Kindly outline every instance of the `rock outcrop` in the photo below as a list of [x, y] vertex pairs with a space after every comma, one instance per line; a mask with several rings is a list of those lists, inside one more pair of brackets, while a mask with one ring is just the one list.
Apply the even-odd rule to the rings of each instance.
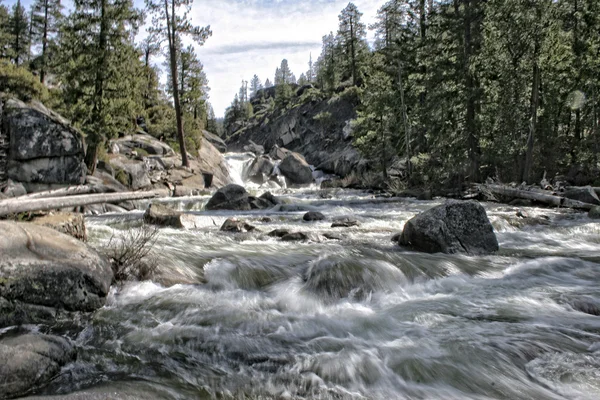
[[156, 139], [152, 136], [145, 133], [136, 133], [138, 134], [124, 136], [111, 142], [113, 149], [118, 149], [118, 153], [123, 154], [130, 154], [134, 152], [141, 156], [144, 155], [155, 155], [167, 157], [172, 156], [175, 154], [172, 148], [168, 145]]
[[237, 131], [230, 132], [227, 140], [229, 151], [243, 151], [254, 147], [253, 143], [260, 145], [275, 159], [284, 159], [282, 152], [275, 150], [275, 146], [288, 149], [304, 155], [308, 163], [321, 170], [344, 177], [354, 171], [360, 173], [366, 169], [368, 163], [352, 145], [352, 134], [348, 123], [356, 117], [356, 105], [359, 99], [351, 90], [330, 99], [310, 88], [299, 88], [294, 98], [295, 106], [286, 110], [277, 109], [271, 110], [266, 106], [276, 91], [272, 88], [262, 89], [251, 101], [254, 107], [255, 115], [248, 125], [236, 127]]
[[269, 179], [273, 173], [275, 165], [272, 159], [269, 156], [264, 155], [258, 156], [253, 160], [245, 171], [245, 180], [249, 180], [254, 183], [261, 185], [265, 183]]
[[406, 222], [402, 234], [399, 238], [399, 244], [413, 248], [419, 251], [434, 253], [438, 252], [445, 253], [463, 253], [475, 255], [492, 253], [498, 250], [498, 242], [484, 208], [478, 203], [474, 201], [455, 201], [451, 200], [439, 206], [434, 207], [414, 217]]
[[230, 184], [221, 188], [214, 194], [205, 207], [208, 210], [231, 210], [246, 211], [254, 209], [263, 209], [270, 208], [276, 205], [271, 199], [272, 195], [268, 192], [259, 197], [250, 196], [243, 186], [234, 184]]
[[60, 371], [63, 366], [75, 359], [76, 353], [72, 344], [65, 338], [50, 335], [34, 334], [27, 334], [18, 336], [6, 337], [0, 340], [0, 360], [4, 360], [0, 364], [0, 399], [11, 398], [25, 395], [48, 384]]
[[87, 241], [87, 233], [83, 216], [82, 214], [56, 212], [58, 213], [51, 213], [47, 215], [33, 219], [31, 222], [37, 225], [45, 226], [73, 237], [81, 241]]
[[14, 98], [0, 99], [0, 117], [0, 179], [9, 178], [26, 186], [33, 185], [58, 185], [81, 184], [85, 181], [86, 171], [84, 161], [84, 147], [82, 135], [75, 129], [64, 118], [48, 109], [42, 104], [36, 101], [27, 104]]
[[80, 241], [52, 229], [34, 224], [0, 221], [0, 299], [0, 326], [46, 322], [63, 310], [69, 312], [74, 311], [89, 312], [103, 306], [113, 277], [111, 265], [96, 252]]
[[204, 130], [203, 133], [203, 137], [216, 148], [219, 152], [224, 153], [228, 152], [227, 151], [227, 145], [223, 139], [216, 135], [208, 131]]

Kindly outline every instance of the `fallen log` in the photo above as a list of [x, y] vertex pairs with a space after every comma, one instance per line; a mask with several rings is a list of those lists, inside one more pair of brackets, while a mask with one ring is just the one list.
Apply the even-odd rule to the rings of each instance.
[[49, 210], [83, 206], [87, 205], [103, 203], [119, 203], [125, 201], [153, 198], [158, 195], [154, 192], [123, 192], [119, 193], [90, 194], [37, 199], [24, 199], [18, 202], [13, 199], [0, 201], [0, 216], [5, 216], [24, 212], [37, 211], [45, 211]]
[[477, 185], [495, 195], [517, 198], [528, 199], [556, 207], [564, 207], [585, 210], [590, 210], [595, 205], [575, 200], [570, 199], [560, 196], [555, 195], [550, 192], [545, 193], [540, 190], [532, 191], [520, 189], [499, 185]]
[[72, 186], [64, 188], [57, 189], [39, 192], [28, 194], [9, 199], [6, 200], [15, 201], [15, 202], [25, 200], [32, 199], [51, 198], [69, 196], [78, 195], [94, 193], [97, 189], [92, 186], [86, 185], [79, 185], [77, 186]]

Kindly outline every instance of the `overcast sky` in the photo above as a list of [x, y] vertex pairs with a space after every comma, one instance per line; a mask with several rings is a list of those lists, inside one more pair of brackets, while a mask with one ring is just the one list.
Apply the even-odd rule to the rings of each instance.
[[[197, 25], [210, 25], [213, 33], [204, 46], [196, 50], [205, 68], [211, 90], [210, 100], [217, 116], [222, 116], [240, 87], [242, 80], [250, 80], [254, 74], [258, 75], [263, 83], [268, 78], [273, 82], [275, 69], [284, 57], [288, 60], [290, 67], [297, 77], [308, 69], [308, 63], [310, 55], [316, 60], [320, 53], [322, 36], [337, 29], [339, 12], [349, 3], [345, 0], [194, 0], [192, 14], [193, 23]], [[377, 10], [385, 0], [357, 0], [353, 1], [364, 15], [363, 19], [366, 24], [373, 22]], [[143, 7], [143, 0], [135, 0], [136, 6]], [[22, 0], [27, 9], [32, 0]], [[14, 4], [17, 0], [8, 0], [4, 4]], [[63, 0], [63, 4], [69, 4], [69, 0]]]

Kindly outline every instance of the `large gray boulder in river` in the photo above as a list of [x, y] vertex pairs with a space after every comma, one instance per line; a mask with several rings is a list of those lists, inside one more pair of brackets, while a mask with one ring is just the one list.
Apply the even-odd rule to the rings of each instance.
[[246, 211], [254, 209], [266, 209], [275, 206], [277, 200], [268, 192], [257, 198], [249, 195], [245, 188], [239, 185], [234, 184], [230, 184], [221, 188], [214, 194], [205, 207], [208, 210], [231, 210]]
[[304, 158], [299, 153], [290, 152], [279, 165], [279, 169], [282, 175], [285, 176], [288, 181], [293, 184], [307, 184], [312, 183], [313, 180], [312, 171], [309, 165]]
[[0, 387], [0, 399], [17, 397], [27, 394], [48, 384], [60, 371], [64, 365], [74, 360], [76, 355], [75, 349], [67, 339], [55, 336], [35, 334], [24, 334], [26, 335], [7, 337], [0, 339]]
[[404, 229], [398, 240], [401, 245], [408, 246], [420, 251], [432, 253], [440, 252], [447, 253], [488, 254], [498, 250], [498, 242], [484, 208], [479, 203], [472, 201], [457, 201], [451, 200], [439, 206], [430, 209], [414, 217], [405, 224]]
[[64, 311], [76, 311], [89, 312], [103, 306], [113, 278], [113, 274], [110, 264], [95, 251], [83, 243], [69, 236], [49, 228], [32, 224], [0, 221], [0, 327], [17, 324], [47, 322], [52, 321], [57, 313]]

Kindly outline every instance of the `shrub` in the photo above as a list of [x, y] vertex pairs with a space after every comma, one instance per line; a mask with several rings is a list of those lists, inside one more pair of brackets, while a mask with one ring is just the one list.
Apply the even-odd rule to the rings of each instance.
[[137, 228], [131, 228], [118, 235], [113, 235], [105, 246], [98, 251], [110, 260], [114, 275], [112, 283], [117, 283], [132, 280], [141, 280], [150, 279], [156, 272], [158, 265], [156, 257], [152, 250], [156, 242], [159, 231], [157, 227], [145, 224]]
[[44, 100], [48, 97], [48, 92], [46, 88], [39, 80], [40, 79], [24, 68], [18, 67], [6, 60], [0, 60], [0, 92], [9, 93], [24, 101], [29, 101], [33, 99]]

